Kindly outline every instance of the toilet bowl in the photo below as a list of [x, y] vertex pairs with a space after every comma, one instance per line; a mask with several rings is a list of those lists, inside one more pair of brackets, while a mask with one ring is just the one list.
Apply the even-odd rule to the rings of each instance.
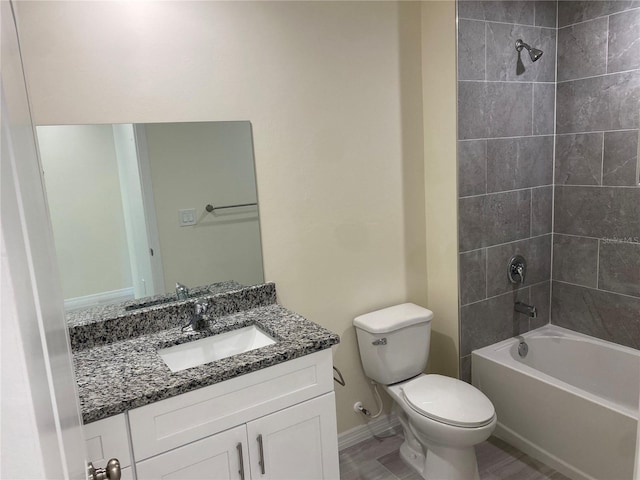
[[479, 480], [474, 446], [488, 438], [495, 428], [497, 419], [492, 403], [484, 394], [471, 385], [456, 379], [440, 375], [422, 373], [428, 358], [432, 312], [415, 304], [405, 303], [362, 315], [354, 319], [362, 364], [366, 375], [383, 386], [394, 402], [394, 407], [404, 431], [405, 440], [400, 449], [401, 458], [427, 480]]
[[[401, 447], [400, 454], [403, 460], [426, 479], [431, 480], [441, 479], [454, 480], [478, 480], [479, 476], [474, 446], [488, 438], [495, 428], [497, 420], [493, 406], [481, 392], [470, 385], [455, 379], [438, 375], [422, 375], [408, 381], [383, 387], [394, 401], [395, 412], [398, 416], [405, 435], [405, 441]], [[415, 408], [416, 398], [407, 398], [406, 391], [419, 382], [423, 382], [422, 388], [427, 388], [435, 383], [439, 385], [438, 395], [427, 395], [423, 409]], [[445, 415], [442, 409], [448, 410]], [[436, 410], [438, 415], [432, 414]]]

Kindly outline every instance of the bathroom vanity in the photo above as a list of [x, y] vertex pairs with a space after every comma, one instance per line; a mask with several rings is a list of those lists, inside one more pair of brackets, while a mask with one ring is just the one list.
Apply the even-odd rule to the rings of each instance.
[[[87, 443], [90, 459], [97, 467], [112, 457], [118, 457], [123, 469], [123, 478], [146, 478], [312, 479], [339, 478], [336, 422], [333, 384], [331, 346], [339, 342], [338, 336], [275, 303], [275, 285], [267, 284], [232, 291], [210, 298], [213, 310], [207, 330], [195, 332], [181, 331], [185, 315], [189, 315], [192, 300], [151, 307], [94, 322], [76, 316], [70, 329]], [[236, 331], [254, 325], [274, 339], [275, 343], [173, 373], [158, 353], [162, 348]]]

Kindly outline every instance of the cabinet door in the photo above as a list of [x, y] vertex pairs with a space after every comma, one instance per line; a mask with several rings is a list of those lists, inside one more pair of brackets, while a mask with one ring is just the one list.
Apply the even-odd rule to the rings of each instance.
[[339, 478], [337, 435], [334, 392], [326, 394], [248, 423], [247, 427], [251, 464], [251, 476], [253, 480], [300, 480], [323, 479], [331, 480]]
[[246, 427], [242, 425], [159, 455], [143, 461], [136, 463], [137, 476], [139, 480], [157, 479], [192, 480], [208, 479], [225, 480], [231, 479], [236, 480], [249, 479], [248, 458], [246, 435]]
[[121, 469], [121, 480], [135, 480], [133, 473], [132, 467], [126, 467]]
[[125, 414], [121, 414], [84, 425], [84, 432], [88, 455], [88, 461], [92, 462], [96, 468], [104, 468], [108, 460], [112, 458], [117, 458], [122, 468], [127, 467], [131, 465], [130, 447], [129, 436], [127, 429]]

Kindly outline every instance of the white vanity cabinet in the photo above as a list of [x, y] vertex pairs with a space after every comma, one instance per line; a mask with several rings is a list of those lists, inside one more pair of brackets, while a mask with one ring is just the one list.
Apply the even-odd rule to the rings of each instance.
[[[128, 452], [131, 445], [138, 480], [157, 479], [251, 479], [272, 480], [339, 479], [337, 435], [331, 349], [321, 351], [140, 407], [123, 414], [86, 425], [87, 439], [91, 430], [102, 439], [112, 436], [118, 439], [121, 454], [106, 444], [101, 447], [108, 458], [115, 457], [131, 462]], [[130, 438], [127, 434], [127, 415], [129, 424]], [[107, 462], [100, 459], [96, 466]], [[96, 433], [102, 427], [104, 432]]]
[[229, 430], [210, 436], [187, 445], [136, 463], [138, 479], [193, 479], [238, 480], [261, 479], [268, 480], [339, 479], [339, 472], [337, 466], [337, 440], [334, 428], [330, 428], [329, 421], [335, 422], [334, 393], [329, 393]]

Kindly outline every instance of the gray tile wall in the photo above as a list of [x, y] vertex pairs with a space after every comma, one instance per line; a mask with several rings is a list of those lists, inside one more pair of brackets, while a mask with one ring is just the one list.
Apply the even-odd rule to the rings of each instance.
[[[621, 344], [640, 349], [640, 163], [638, 159], [640, 118], [640, 1], [458, 1], [458, 125], [461, 378], [470, 380], [470, 351], [549, 322]], [[529, 261], [529, 275], [526, 288], [515, 288], [506, 281], [506, 261], [518, 252]], [[519, 61], [513, 45], [518, 37], [546, 52], [535, 65], [523, 54]], [[513, 303], [517, 300], [534, 303], [541, 314], [534, 322], [513, 312]]]
[[638, 153], [640, 118], [640, 1], [560, 1], [558, 7], [558, 63], [554, 219], [553, 252], [552, 323], [624, 345], [640, 349], [640, 197]]
[[[458, 1], [458, 128], [460, 299], [460, 377], [469, 381], [470, 351], [522, 333], [549, 321], [552, 235], [552, 199], [556, 78], [556, 19], [557, 3], [552, 1]], [[524, 255], [529, 265], [526, 287], [518, 288], [507, 281], [507, 262], [515, 253]], [[515, 49], [515, 41], [519, 38], [545, 52], [537, 63], [532, 63], [525, 51], [519, 56]], [[534, 304], [540, 313], [535, 321], [513, 311], [516, 300]]]

